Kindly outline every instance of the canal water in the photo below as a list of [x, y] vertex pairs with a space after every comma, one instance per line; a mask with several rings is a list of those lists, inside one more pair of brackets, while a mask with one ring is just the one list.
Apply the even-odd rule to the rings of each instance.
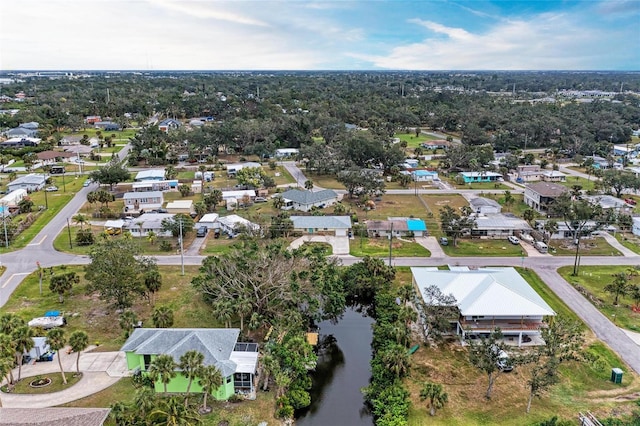
[[347, 309], [341, 320], [336, 324], [326, 321], [319, 324], [320, 341], [317, 368], [312, 375], [313, 385], [311, 391], [311, 405], [297, 413], [296, 425], [303, 426], [373, 426], [373, 419], [365, 403], [360, 389], [368, 385], [371, 373], [370, 364], [373, 319], [351, 309]]

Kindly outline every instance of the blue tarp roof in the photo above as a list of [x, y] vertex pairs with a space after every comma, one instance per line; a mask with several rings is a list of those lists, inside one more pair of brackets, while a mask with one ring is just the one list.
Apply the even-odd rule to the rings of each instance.
[[427, 230], [426, 225], [424, 221], [420, 219], [409, 219], [405, 222], [407, 223], [407, 227], [409, 231], [425, 231]]
[[44, 316], [47, 317], [55, 317], [60, 316], [60, 312], [58, 311], [47, 311]]

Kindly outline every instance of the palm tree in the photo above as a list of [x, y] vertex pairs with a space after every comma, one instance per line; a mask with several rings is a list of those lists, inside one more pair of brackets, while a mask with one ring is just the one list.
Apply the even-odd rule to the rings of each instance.
[[242, 333], [244, 330], [244, 320], [246, 316], [252, 312], [254, 305], [247, 297], [238, 298], [234, 303], [237, 312], [240, 319], [240, 327]]
[[229, 301], [224, 300], [220, 299], [212, 306], [213, 310], [213, 313], [217, 320], [224, 323], [226, 328], [230, 328], [230, 321], [233, 315], [234, 311], [233, 307]]
[[224, 382], [224, 379], [220, 371], [213, 364], [201, 367], [197, 375], [198, 379], [198, 383], [201, 387], [204, 394], [202, 410], [204, 412], [208, 412], [207, 400], [208, 395], [212, 395]]
[[536, 216], [536, 212], [532, 209], [528, 209], [523, 212], [523, 218], [529, 223], [530, 223], [534, 220]]
[[338, 215], [342, 215], [348, 213], [348, 207], [341, 202], [337, 202], [339, 203], [334, 204], [333, 210], [334, 214]]
[[148, 387], [142, 387], [136, 391], [134, 398], [134, 403], [137, 408], [137, 412], [143, 419], [147, 417], [156, 405], [156, 394], [154, 390]]
[[128, 338], [135, 325], [138, 321], [137, 316], [132, 310], [126, 310], [122, 312], [119, 318], [119, 324], [125, 335], [125, 338]]
[[49, 288], [53, 293], [58, 293], [59, 300], [60, 304], [64, 302], [64, 294], [72, 289], [73, 285], [79, 283], [80, 279], [78, 275], [74, 272], [68, 272], [66, 273], [52, 276], [50, 279], [50, 283]]
[[545, 223], [543, 228], [547, 235], [547, 241], [551, 240], [551, 236], [557, 232], [559, 228], [557, 221], [553, 220], [549, 220]]
[[403, 345], [397, 344], [388, 345], [382, 352], [381, 358], [387, 370], [393, 372], [396, 377], [401, 378], [409, 371], [409, 357], [407, 349]]
[[18, 366], [18, 382], [21, 378], [21, 369], [23, 358], [24, 353], [30, 351], [34, 346], [34, 340], [33, 342], [34, 333], [33, 329], [26, 325], [24, 325], [15, 329], [11, 335], [13, 341], [13, 345], [15, 350], [16, 358]]
[[182, 375], [188, 379], [188, 383], [186, 391], [185, 405], [187, 405], [191, 387], [193, 380], [196, 376], [203, 366], [204, 359], [204, 355], [200, 352], [195, 350], [191, 350], [184, 353], [180, 358], [179, 367], [182, 372]]
[[306, 180], [304, 184], [304, 188], [307, 190], [312, 190], [314, 186], [314, 183], [310, 180]]
[[507, 208], [510, 209], [510, 207], [513, 203], [515, 201], [513, 196], [511, 192], [507, 190], [507, 191], [504, 192], [505, 199], [504, 197], [504, 203]]
[[8, 370], [8, 381], [10, 384], [14, 384], [14, 377], [12, 371], [13, 366], [15, 361], [15, 351], [12, 340], [10, 335], [4, 334], [0, 334], [0, 363], [7, 363], [9, 367]]
[[69, 343], [71, 347], [72, 351], [77, 353], [76, 366], [78, 375], [80, 373], [79, 366], [79, 360], [81, 351], [87, 348], [89, 344], [89, 341], [87, 333], [81, 330], [76, 330], [70, 335], [69, 339]]
[[144, 222], [140, 221], [136, 221], [138, 222], [135, 222], [135, 225], [139, 227], [139, 236], [142, 237], [143, 235], [143, 230]]
[[277, 195], [271, 198], [273, 198], [273, 206], [274, 208], [279, 210], [280, 209], [284, 206], [285, 202], [282, 196]]
[[626, 273], [623, 272], [614, 274], [614, 281], [604, 287], [604, 291], [609, 293], [614, 296], [614, 300], [613, 304], [617, 306], [618, 304], [619, 296], [625, 296], [630, 290], [628, 283], [628, 277]]
[[64, 384], [65, 384], [66, 386], [67, 382], [62, 365], [59, 351], [65, 347], [66, 343], [66, 338], [63, 329], [59, 328], [55, 328], [48, 331], [46, 337], [46, 341], [52, 350], [56, 352], [56, 357], [58, 361]]
[[634, 301], [636, 307], [637, 309], [640, 305], [640, 286], [636, 285], [637, 286], [632, 286], [630, 290], [629, 291], [629, 295]]
[[174, 314], [172, 309], [167, 306], [161, 306], [156, 308], [155, 308], [152, 314], [152, 320], [156, 328], [168, 328], [172, 326], [174, 321]]
[[194, 410], [183, 404], [178, 397], [172, 395], [172, 397], [159, 400], [158, 406], [149, 416], [150, 424], [156, 425], [177, 426], [184, 426], [201, 425], [202, 423], [198, 413]]
[[79, 213], [73, 217], [73, 219], [74, 223], [79, 224], [81, 228], [82, 230], [84, 225], [90, 221], [86, 215]]
[[10, 335], [13, 331], [15, 329], [26, 324], [24, 321], [13, 313], [5, 313], [0, 316], [0, 333], [3, 334]]
[[429, 382], [426, 382], [420, 392], [420, 399], [423, 401], [428, 399], [428, 404], [430, 408], [430, 415], [435, 416], [437, 409], [441, 409], [448, 401], [448, 394], [444, 390], [442, 385]]
[[176, 371], [177, 365], [172, 357], [166, 354], [160, 354], [151, 361], [149, 368], [149, 377], [155, 382], [159, 380], [164, 385], [164, 393], [167, 394], [167, 385], [172, 379], [176, 377], [177, 373]]
[[150, 230], [147, 234], [147, 239], [153, 247], [157, 239], [157, 235], [154, 231]]
[[158, 292], [162, 285], [162, 276], [157, 268], [153, 268], [144, 273], [144, 283], [145, 287], [148, 292], [149, 296], [149, 300], [152, 305], [155, 305], [155, 296], [157, 292]]

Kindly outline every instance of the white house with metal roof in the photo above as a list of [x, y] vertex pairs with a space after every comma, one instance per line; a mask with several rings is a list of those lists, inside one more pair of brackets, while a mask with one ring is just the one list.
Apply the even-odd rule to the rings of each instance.
[[327, 233], [332, 233], [336, 236], [347, 236], [348, 232], [351, 228], [351, 216], [291, 216], [290, 218], [293, 223], [294, 231], [298, 231], [306, 234]]
[[280, 194], [284, 201], [283, 210], [295, 210], [307, 212], [314, 207], [323, 208], [334, 204], [339, 201], [339, 195], [334, 191], [329, 189], [317, 191], [295, 189], [291, 189]]
[[218, 218], [218, 222], [220, 226], [221, 231], [226, 233], [230, 235], [234, 235], [244, 230], [251, 232], [257, 232], [260, 230], [260, 226], [238, 215], [233, 214]]
[[506, 238], [512, 235], [517, 231], [527, 233], [529, 233], [532, 229], [528, 222], [511, 214], [505, 214], [500, 213], [496, 214], [479, 214], [473, 215], [476, 225], [470, 232], [471, 237], [502, 238]]
[[435, 286], [443, 295], [452, 295], [455, 299], [459, 314], [459, 318], [451, 318], [452, 330], [463, 339], [473, 338], [491, 333], [496, 328], [500, 328], [506, 339], [522, 344], [524, 336], [537, 337], [544, 326], [543, 320], [547, 317], [555, 316], [555, 312], [513, 267], [500, 268], [496, 267], [476, 269], [470, 269], [466, 267], [457, 267], [453, 270], [438, 270], [434, 268], [412, 267], [413, 284], [417, 291], [417, 295], [428, 305], [435, 302], [432, 298], [429, 288]]
[[174, 217], [174, 214], [164, 213], [145, 213], [129, 221], [124, 224], [124, 229], [126, 229], [135, 237], [141, 237], [148, 236], [151, 231], [157, 236], [165, 236], [169, 237], [172, 236], [171, 231], [162, 231], [162, 221], [165, 219], [170, 219]]
[[123, 195], [123, 199], [125, 207], [125, 212], [131, 213], [132, 212], [137, 212], [141, 210], [149, 210], [161, 208], [164, 202], [163, 193], [160, 191], [149, 191], [147, 192], [128, 192]]
[[46, 182], [46, 178], [44, 174], [38, 174], [32, 173], [27, 175], [21, 176], [9, 183], [7, 187], [10, 192], [12, 192], [19, 189], [23, 189], [29, 192], [33, 191], [37, 191], [41, 189], [45, 186]]
[[150, 169], [148, 170], [143, 170], [137, 173], [135, 178], [135, 182], [141, 182], [150, 180], [161, 181], [165, 180], [165, 169]]

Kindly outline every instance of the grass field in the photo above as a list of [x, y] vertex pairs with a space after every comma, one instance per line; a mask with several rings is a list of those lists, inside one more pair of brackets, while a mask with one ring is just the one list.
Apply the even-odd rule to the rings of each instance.
[[389, 217], [414, 217], [424, 219], [427, 217], [427, 210], [418, 197], [411, 195], [390, 195], [386, 194], [381, 197], [381, 200], [375, 202], [375, 208], [367, 211], [357, 205], [357, 199], [350, 199], [345, 195], [341, 202], [350, 208], [352, 212], [356, 213], [360, 221], [371, 219], [385, 220]]
[[631, 250], [637, 254], [640, 254], [640, 238], [637, 236], [629, 232], [620, 232], [615, 234], [615, 238], [625, 247]]
[[527, 256], [526, 251], [519, 245], [511, 244], [507, 239], [459, 239], [455, 248], [451, 239], [449, 239], [449, 245], [441, 247], [447, 256], [458, 257], [518, 257]]
[[[602, 237], [593, 237], [595, 238], [581, 239], [580, 256], [620, 256], [623, 254], [607, 243], [607, 241]], [[575, 256], [575, 247], [570, 240], [551, 240], [549, 245], [551, 253], [558, 256]]]
[[574, 176], [568, 175], [565, 182], [559, 182], [557, 183], [566, 187], [571, 188], [575, 185], [580, 185], [584, 191], [590, 191], [595, 190], [595, 183], [597, 179], [593, 175], [590, 179], [586, 179], [579, 176]]
[[451, 194], [433, 195], [419, 195], [420, 199], [427, 205], [425, 222], [430, 235], [438, 237], [443, 236], [440, 226], [440, 211], [446, 204], [458, 212], [464, 206], [468, 206], [468, 203], [465, 198], [458, 194]]
[[432, 140], [438, 140], [439, 138], [430, 135], [422, 134], [416, 137], [415, 133], [398, 133], [393, 136], [403, 141], [407, 142], [407, 148], [412, 150], [417, 147], [422, 143]]
[[[640, 332], [640, 311], [636, 312], [631, 309], [636, 302], [629, 296], [620, 296], [618, 306], [613, 305], [613, 295], [605, 291], [604, 287], [614, 281], [613, 274], [623, 272], [628, 273], [633, 270], [633, 266], [603, 266], [581, 266], [580, 271], [578, 276], [572, 276], [573, 268], [572, 266], [561, 267], [558, 271], [567, 281], [573, 285], [579, 285], [585, 289], [600, 301], [596, 303], [592, 302], [600, 311], [617, 325], [623, 328], [634, 331]], [[636, 286], [640, 285], [640, 277], [635, 275], [630, 278], [629, 284]]]
[[[350, 254], [359, 257], [367, 256], [378, 257], [388, 257], [390, 246], [388, 238], [362, 238], [356, 235], [354, 239], [350, 239]], [[418, 243], [405, 241], [394, 238], [391, 244], [391, 257], [428, 257], [432, 254]]]

